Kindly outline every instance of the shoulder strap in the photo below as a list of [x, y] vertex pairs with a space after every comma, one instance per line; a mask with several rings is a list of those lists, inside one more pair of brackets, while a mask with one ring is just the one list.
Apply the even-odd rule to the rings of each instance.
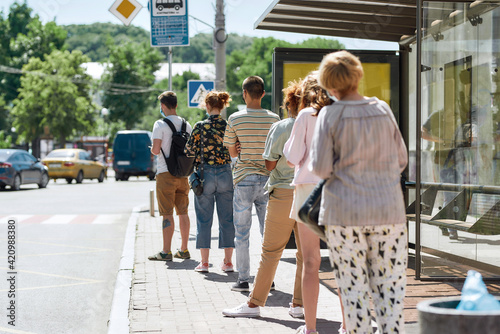
[[[168, 124], [172, 132], [173, 133], [177, 132], [177, 131], [174, 125], [171, 121], [166, 118], [163, 118], [163, 121]], [[184, 123], [183, 124], [184, 126]]]
[[182, 132], [186, 132], [187, 124], [186, 126], [186, 121], [182, 118], [181, 117], [182, 122], [181, 129]]

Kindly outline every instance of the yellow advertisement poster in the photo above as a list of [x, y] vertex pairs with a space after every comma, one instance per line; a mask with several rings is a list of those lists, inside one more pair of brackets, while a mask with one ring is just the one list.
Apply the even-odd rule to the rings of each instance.
[[[370, 97], [374, 96], [386, 102], [391, 106], [391, 72], [391, 65], [388, 63], [363, 63], [364, 77], [360, 83], [359, 90], [361, 94]], [[320, 63], [290, 63], [283, 63], [283, 87], [287, 87], [289, 82], [302, 79], [310, 72], [318, 69]]]

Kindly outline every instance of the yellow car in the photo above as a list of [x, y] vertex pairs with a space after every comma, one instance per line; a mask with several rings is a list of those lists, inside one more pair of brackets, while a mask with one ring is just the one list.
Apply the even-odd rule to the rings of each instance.
[[83, 179], [96, 179], [100, 182], [103, 182], [104, 178], [107, 177], [107, 168], [101, 163], [91, 159], [90, 155], [87, 151], [80, 149], [57, 149], [50, 152], [42, 161], [43, 164], [48, 167], [49, 177], [55, 180], [59, 178], [64, 178], [69, 184], [75, 179], [77, 183], [82, 183]]

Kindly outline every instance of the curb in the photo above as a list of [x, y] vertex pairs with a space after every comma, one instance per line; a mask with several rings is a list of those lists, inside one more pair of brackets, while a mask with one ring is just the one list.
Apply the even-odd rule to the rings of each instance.
[[110, 314], [108, 322], [108, 334], [115, 334], [128, 333], [130, 324], [129, 317], [129, 309], [131, 294], [132, 278], [134, 266], [135, 246], [136, 229], [138, 221], [139, 214], [141, 210], [141, 205], [133, 208], [132, 213], [128, 221], [122, 254], [116, 280]]

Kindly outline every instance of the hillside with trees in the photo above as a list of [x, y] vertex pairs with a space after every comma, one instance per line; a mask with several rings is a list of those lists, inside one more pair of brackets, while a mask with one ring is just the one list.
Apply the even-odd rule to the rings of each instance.
[[[93, 62], [106, 62], [110, 56], [109, 45], [118, 45], [127, 43], [140, 44], [144, 43], [150, 45], [150, 35], [148, 31], [140, 27], [132, 26], [127, 26], [109, 23], [94, 23], [89, 25], [67, 25], [62, 27], [68, 32], [64, 47], [69, 50], [78, 50], [90, 58]], [[190, 38], [190, 46], [184, 47], [172, 47], [173, 63], [214, 63], [214, 51], [212, 47], [213, 39], [211, 34], [205, 33], [201, 33]], [[250, 48], [254, 37], [242, 36], [235, 34], [229, 34], [226, 44], [226, 54], [229, 55], [235, 50], [244, 50]], [[168, 56], [168, 48], [157, 48], [163, 55], [163, 60], [166, 61]]]
[[[169, 86], [168, 79], [157, 83], [153, 74], [166, 59], [167, 48], [150, 48], [149, 32], [140, 27], [103, 23], [59, 26], [53, 21], [44, 24], [26, 3], [13, 2], [7, 14], [0, 11], [0, 147], [31, 147], [35, 155], [39, 156], [38, 148], [41, 137], [54, 139], [55, 147], [59, 147], [82, 136], [108, 136], [111, 140], [117, 131], [123, 129], [139, 129], [150, 130], [154, 121], [160, 117], [157, 96]], [[241, 83], [248, 75], [261, 75], [265, 81], [267, 93], [271, 93], [272, 64], [273, 48], [281, 47], [336, 49], [345, 47], [336, 40], [316, 37], [295, 44], [273, 38], [259, 38], [229, 34], [226, 44], [226, 61], [227, 89], [234, 98], [227, 114], [234, 112], [239, 104], [243, 104], [241, 93]], [[190, 46], [173, 48], [173, 63], [214, 63], [214, 55], [212, 34], [200, 33], [190, 39]], [[187, 108], [187, 80], [199, 79], [199, 75], [190, 71], [172, 77], [172, 85], [178, 96], [179, 104], [178, 113], [193, 124], [206, 117], [203, 109]], [[95, 80], [85, 73], [81, 64], [91, 61], [108, 64], [100, 80]], [[271, 95], [267, 94], [263, 101], [263, 108], [271, 108]]]

